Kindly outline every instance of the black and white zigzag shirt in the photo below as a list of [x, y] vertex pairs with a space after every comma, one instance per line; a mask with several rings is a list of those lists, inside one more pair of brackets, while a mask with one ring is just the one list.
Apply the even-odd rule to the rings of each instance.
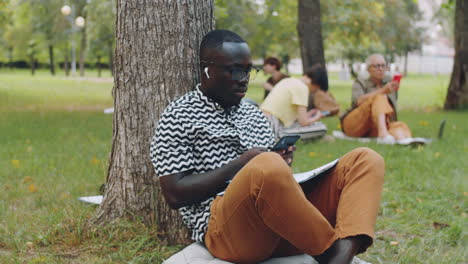
[[[225, 109], [202, 93], [197, 85], [197, 88], [171, 103], [164, 111], [159, 121], [155, 136], [152, 141], [150, 155], [157, 175], [162, 176], [194, 169], [194, 174], [199, 174], [216, 169], [239, 157], [243, 153], [253, 147], [271, 147], [275, 141], [269, 123], [258, 108], [245, 102], [241, 102], [238, 106]], [[210, 206], [215, 197], [211, 197], [201, 203], [180, 208], [179, 211], [185, 223], [192, 232], [192, 240], [203, 242], [210, 215]]]

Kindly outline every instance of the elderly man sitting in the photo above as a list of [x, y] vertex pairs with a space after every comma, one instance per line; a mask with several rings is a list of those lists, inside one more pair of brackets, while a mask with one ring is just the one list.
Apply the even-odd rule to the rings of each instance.
[[411, 137], [411, 131], [405, 123], [396, 121], [396, 111], [399, 83], [385, 78], [386, 63], [384, 57], [379, 54], [374, 54], [368, 57], [367, 62], [369, 77], [368, 79], [357, 79], [352, 86], [352, 109], [346, 113], [341, 119], [341, 125], [344, 133], [349, 136], [356, 137], [378, 137], [379, 141], [391, 143], [396, 140], [400, 140]]

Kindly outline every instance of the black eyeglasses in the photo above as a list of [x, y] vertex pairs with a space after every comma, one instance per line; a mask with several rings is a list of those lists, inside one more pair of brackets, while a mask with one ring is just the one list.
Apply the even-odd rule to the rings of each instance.
[[249, 68], [245, 69], [241, 67], [236, 66], [232, 66], [220, 65], [213, 62], [203, 61], [201, 61], [202, 63], [211, 64], [224, 69], [225, 71], [230, 73], [231, 77], [232, 80], [236, 80], [237, 81], [246, 79], [249, 80], [254, 80], [258, 74], [260, 70], [260, 69], [254, 66], [250, 66]]
[[386, 68], [386, 64], [371, 64], [370, 66], [379, 69], [377, 68], [384, 69]]

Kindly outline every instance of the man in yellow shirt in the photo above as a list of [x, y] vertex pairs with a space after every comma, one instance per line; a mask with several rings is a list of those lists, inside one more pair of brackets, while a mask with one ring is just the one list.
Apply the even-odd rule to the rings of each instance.
[[288, 78], [284, 79], [277, 84], [262, 104], [260, 108], [267, 117], [271, 124], [276, 138], [279, 138], [281, 131], [286, 128], [296, 125], [304, 127], [309, 126], [320, 120], [324, 116], [321, 112], [314, 109], [309, 111], [307, 111], [309, 100], [309, 94], [319, 89], [320, 83], [313, 79], [314, 70], [319, 68], [314, 67], [299, 78]]

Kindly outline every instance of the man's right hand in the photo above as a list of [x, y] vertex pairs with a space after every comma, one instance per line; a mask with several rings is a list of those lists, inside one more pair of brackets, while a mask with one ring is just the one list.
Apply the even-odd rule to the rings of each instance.
[[389, 94], [397, 90], [398, 90], [399, 86], [399, 83], [397, 81], [393, 81], [388, 83], [383, 87], [383, 90], [385, 94]]
[[267, 152], [268, 150], [269, 149], [259, 147], [256, 147], [252, 148], [243, 153], [239, 158], [245, 164], [247, 163], [256, 156], [264, 152]]

